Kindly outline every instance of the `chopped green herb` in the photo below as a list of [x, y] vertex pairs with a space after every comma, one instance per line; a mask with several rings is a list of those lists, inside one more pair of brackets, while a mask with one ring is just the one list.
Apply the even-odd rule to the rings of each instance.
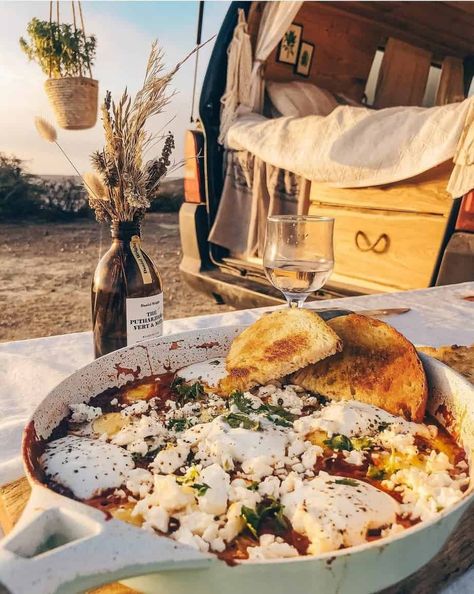
[[345, 485], [350, 486], [356, 487], [359, 483], [355, 480], [350, 478], [343, 478], [335, 480], [335, 484]]
[[195, 483], [189, 486], [193, 487], [192, 488], [197, 490], [197, 496], [201, 497], [205, 494], [210, 487], [208, 484], [204, 483]]
[[250, 485], [247, 486], [247, 489], [251, 491], [257, 491], [259, 486], [259, 483], [257, 481], [253, 481]]
[[174, 430], [175, 432], [179, 432], [183, 431], [191, 426], [188, 419], [180, 418], [182, 419], [171, 419], [167, 424], [167, 429]]
[[280, 417], [288, 421], [293, 421], [298, 417], [280, 406], [276, 406], [268, 404], [266, 404], [259, 408], [259, 412], [267, 412], [271, 415], [275, 415]]
[[258, 538], [258, 530], [263, 520], [270, 518], [274, 520], [280, 530], [287, 530], [289, 526], [287, 520], [283, 514], [284, 506], [273, 498], [268, 498], [257, 505], [256, 509], [252, 509], [242, 505], [241, 516], [244, 518], [246, 526], [251, 533], [256, 538]]
[[238, 413], [230, 413], [222, 418], [233, 428], [237, 428], [242, 427], [245, 429], [256, 431], [260, 430], [260, 424], [258, 420], [253, 420], [248, 416], [244, 414]]
[[258, 528], [261, 520], [260, 517], [256, 511], [246, 506], [242, 505], [241, 511], [241, 515], [243, 518], [248, 529], [255, 538], [258, 539]]
[[297, 417], [282, 407], [269, 404], [264, 404], [256, 409], [253, 408], [251, 400], [244, 395], [241, 391], [235, 391], [230, 395], [229, 402], [229, 406], [234, 405], [237, 407], [240, 412], [245, 414], [254, 413], [265, 414], [266, 418], [277, 425], [285, 427], [291, 427], [293, 422]]
[[176, 401], [179, 406], [183, 406], [185, 404], [189, 402], [197, 401], [201, 399], [205, 396], [205, 392], [202, 384], [198, 382], [191, 384], [187, 384], [182, 378], [176, 377], [171, 384], [171, 388], [177, 395]]
[[240, 412], [247, 414], [251, 412], [255, 412], [252, 407], [250, 399], [246, 398], [241, 391], [235, 391], [230, 394], [229, 400], [229, 406], [234, 405], [238, 408]]
[[220, 361], [218, 360], [213, 360], [208, 363], [209, 365], [218, 366], [220, 363]]
[[269, 414], [265, 417], [276, 425], [284, 427], [292, 427], [293, 423], [283, 418]]
[[368, 477], [372, 479], [379, 480], [384, 480], [386, 477], [386, 471], [382, 468], [380, 468], [374, 465], [369, 465], [366, 475]]
[[132, 453], [132, 458], [134, 462], [152, 462], [162, 447], [160, 446], [157, 447], [149, 451], [144, 455], [137, 453]]
[[324, 441], [324, 444], [331, 448], [331, 449], [341, 451], [341, 450], [352, 451], [354, 448], [352, 443], [350, 439], [344, 435], [340, 434], [334, 434], [331, 438]]

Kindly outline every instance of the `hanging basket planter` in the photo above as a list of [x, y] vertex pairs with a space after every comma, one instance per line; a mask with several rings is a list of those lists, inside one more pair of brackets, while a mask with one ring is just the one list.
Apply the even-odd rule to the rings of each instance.
[[[81, 130], [93, 127], [97, 121], [98, 99], [98, 81], [92, 78], [92, 66], [95, 56], [96, 38], [85, 34], [85, 30], [81, 2], [71, 2], [73, 24], [61, 23], [59, 14], [60, 4], [58, 0], [54, 3], [56, 8], [54, 20], [53, 15], [53, 1], [50, 2], [49, 21], [43, 21], [33, 18], [28, 25], [29, 42], [22, 38], [19, 44], [29, 59], [37, 62], [48, 77], [44, 85], [46, 93], [55, 115], [58, 126], [67, 130]], [[76, 9], [80, 15], [76, 21]]]
[[78, 76], [80, 77], [49, 78], [44, 84], [46, 93], [55, 115], [58, 125], [62, 128], [68, 130], [78, 130], [87, 129], [93, 127], [97, 120], [98, 92], [98, 81], [88, 77]]

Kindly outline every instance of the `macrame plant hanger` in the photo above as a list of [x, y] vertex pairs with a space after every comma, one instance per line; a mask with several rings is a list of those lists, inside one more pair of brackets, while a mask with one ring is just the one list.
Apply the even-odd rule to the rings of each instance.
[[[60, 1], [56, 0], [56, 17], [58, 40], [54, 39], [53, 12], [53, 0], [49, 1], [49, 19], [51, 38], [51, 50], [49, 62], [49, 78], [45, 84], [45, 89], [54, 112], [59, 126], [69, 130], [79, 130], [91, 128], [95, 125], [97, 118], [98, 90], [98, 81], [93, 79], [90, 60], [87, 54], [85, 60], [85, 66], [89, 76], [84, 72], [84, 65], [75, 47], [74, 54], [76, 66], [72, 72], [63, 73], [60, 60], [56, 68], [57, 72], [53, 72], [53, 51], [56, 41], [61, 51], [61, 44]], [[73, 24], [76, 40], [80, 31], [85, 41], [86, 35], [81, 1], [71, 2]], [[76, 3], [80, 21], [80, 28], [78, 25], [76, 13]]]

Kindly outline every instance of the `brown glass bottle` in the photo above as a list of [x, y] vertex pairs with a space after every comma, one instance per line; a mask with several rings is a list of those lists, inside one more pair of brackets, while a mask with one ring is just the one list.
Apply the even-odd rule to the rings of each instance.
[[112, 235], [112, 245], [101, 259], [95, 271], [91, 287], [93, 334], [95, 354], [96, 358], [131, 344], [162, 335], [163, 299], [162, 284], [159, 272], [149, 256], [141, 249], [140, 225], [137, 221], [129, 222], [113, 222], [111, 227]]

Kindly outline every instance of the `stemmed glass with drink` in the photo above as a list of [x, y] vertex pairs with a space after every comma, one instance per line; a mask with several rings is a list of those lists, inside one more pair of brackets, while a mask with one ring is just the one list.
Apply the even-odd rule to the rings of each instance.
[[271, 283], [283, 293], [290, 307], [301, 307], [310, 294], [322, 288], [331, 274], [334, 266], [333, 243], [334, 218], [305, 215], [277, 215], [268, 217], [263, 261], [266, 274]]

